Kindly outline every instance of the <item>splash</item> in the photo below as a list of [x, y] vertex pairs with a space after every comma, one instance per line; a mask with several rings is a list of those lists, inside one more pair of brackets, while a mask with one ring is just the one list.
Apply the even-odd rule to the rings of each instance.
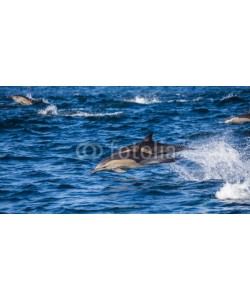
[[126, 102], [129, 102], [134, 103], [147, 105], [157, 103], [161, 103], [161, 101], [160, 101], [154, 97], [153, 99], [148, 99], [144, 97], [142, 97], [136, 96], [135, 98], [131, 100], [127, 100]]
[[190, 181], [194, 181], [221, 180], [225, 183], [215, 194], [216, 198], [223, 200], [235, 200], [246, 199], [250, 200], [250, 161], [245, 159], [243, 153], [241, 153], [224, 140], [217, 141], [212, 141], [205, 144], [194, 144], [190, 147], [195, 150], [185, 151], [180, 155], [186, 159], [183, 163], [172, 165], [172, 167], [183, 179]]
[[34, 100], [38, 100], [44, 103], [45, 104], [51, 104], [47, 99], [43, 98], [41, 98], [37, 99], [32, 96], [31, 90], [30, 90], [26, 93], [26, 97], [28, 97], [30, 99]]
[[46, 108], [39, 111], [38, 114], [43, 115], [58, 115], [57, 107], [55, 105], [51, 104], [50, 105], [46, 107]]
[[34, 99], [32, 96], [31, 91], [30, 91], [26, 93], [26, 97], [28, 97], [30, 99]]
[[51, 104], [47, 99], [43, 98], [41, 99], [44, 104]]
[[223, 187], [218, 191], [216, 193], [216, 198], [220, 199], [221, 200], [250, 200], [250, 182], [247, 182], [247, 181], [240, 184], [240, 183], [231, 184], [229, 183], [225, 183]]

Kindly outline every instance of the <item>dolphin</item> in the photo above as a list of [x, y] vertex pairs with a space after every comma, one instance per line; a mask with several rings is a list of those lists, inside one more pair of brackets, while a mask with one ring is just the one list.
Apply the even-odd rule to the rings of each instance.
[[6, 97], [9, 98], [22, 105], [28, 106], [26, 105], [31, 105], [35, 104], [40, 103], [43, 101], [41, 100], [35, 100], [25, 96], [21, 95], [13, 95]]
[[102, 171], [109, 170], [120, 173], [128, 171], [126, 169], [138, 168], [153, 165], [164, 163], [169, 163], [174, 162], [178, 159], [170, 156], [170, 155], [183, 150], [189, 149], [183, 146], [178, 146], [174, 145], [158, 143], [152, 140], [153, 133], [149, 133], [141, 142], [122, 148], [112, 154], [111, 156], [104, 159], [100, 162], [90, 174], [94, 174]]
[[228, 118], [230, 119], [225, 120], [225, 122], [223, 123], [230, 124], [239, 124], [243, 123], [250, 122], [250, 113], [246, 114], [243, 114], [232, 117]]

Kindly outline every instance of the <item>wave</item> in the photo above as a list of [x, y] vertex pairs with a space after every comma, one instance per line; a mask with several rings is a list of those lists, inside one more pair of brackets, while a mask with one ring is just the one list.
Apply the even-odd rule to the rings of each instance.
[[250, 161], [244, 158], [244, 153], [241, 153], [224, 140], [216, 140], [203, 144], [194, 144], [190, 146], [193, 150], [183, 152], [181, 155], [186, 161], [182, 164], [174, 164], [171, 166], [173, 170], [186, 180], [191, 181], [198, 181], [196, 182], [211, 180], [223, 180], [223, 185], [215, 194], [215, 198], [222, 200], [237, 200], [246, 199], [250, 200]]
[[42, 115], [53, 116], [73, 117], [97, 117], [116, 116], [122, 114], [124, 113], [120, 111], [116, 112], [97, 113], [90, 113], [79, 110], [74, 110], [68, 111], [62, 110], [58, 110], [56, 105], [54, 105], [50, 104], [50, 105], [46, 107], [46, 108], [39, 111], [38, 114]]
[[176, 103], [174, 102], [179, 103], [194, 102], [200, 101], [204, 99], [201, 97], [196, 97], [198, 98], [190, 99], [191, 100], [185, 99], [173, 99], [165, 101], [168, 103]]
[[162, 102], [158, 100], [158, 99], [154, 97], [153, 99], [149, 99], [144, 97], [136, 96], [134, 99], [130, 100], [125, 100], [125, 102], [135, 103], [140, 104], [148, 105], [151, 104], [160, 103]]
[[166, 102], [171, 103], [175, 103], [173, 102], [181, 103], [185, 103], [189, 101], [185, 99], [179, 99], [177, 100], [169, 100]]

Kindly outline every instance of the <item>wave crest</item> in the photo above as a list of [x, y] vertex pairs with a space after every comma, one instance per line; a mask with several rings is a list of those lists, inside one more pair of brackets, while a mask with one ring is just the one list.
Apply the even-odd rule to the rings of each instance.
[[99, 117], [112, 116], [116, 116], [122, 114], [123, 114], [123, 113], [119, 111], [120, 112], [104, 113], [89, 113], [81, 111], [77, 111], [79, 112], [65, 114], [64, 116], [75, 117]]
[[96, 113], [90, 113], [79, 110], [74, 110], [68, 111], [62, 110], [58, 110], [56, 105], [52, 105], [52, 104], [39, 111], [38, 114], [42, 115], [53, 116], [72, 117], [97, 117], [116, 116], [124, 113], [120, 111], [116, 112], [112, 112]]
[[147, 105], [157, 103], [161, 103], [161, 101], [160, 101], [156, 98], [155, 97], [151, 99], [146, 98], [144, 97], [136, 96], [134, 99], [130, 100], [126, 100], [126, 102], [141, 104]]

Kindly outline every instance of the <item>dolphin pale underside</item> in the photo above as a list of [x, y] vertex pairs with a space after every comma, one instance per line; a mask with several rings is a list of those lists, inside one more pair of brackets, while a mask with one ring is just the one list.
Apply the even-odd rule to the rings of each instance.
[[243, 114], [232, 117], [231, 117], [224, 122], [224, 123], [229, 124], [239, 124], [243, 123], [250, 122], [250, 113], [246, 114]]

